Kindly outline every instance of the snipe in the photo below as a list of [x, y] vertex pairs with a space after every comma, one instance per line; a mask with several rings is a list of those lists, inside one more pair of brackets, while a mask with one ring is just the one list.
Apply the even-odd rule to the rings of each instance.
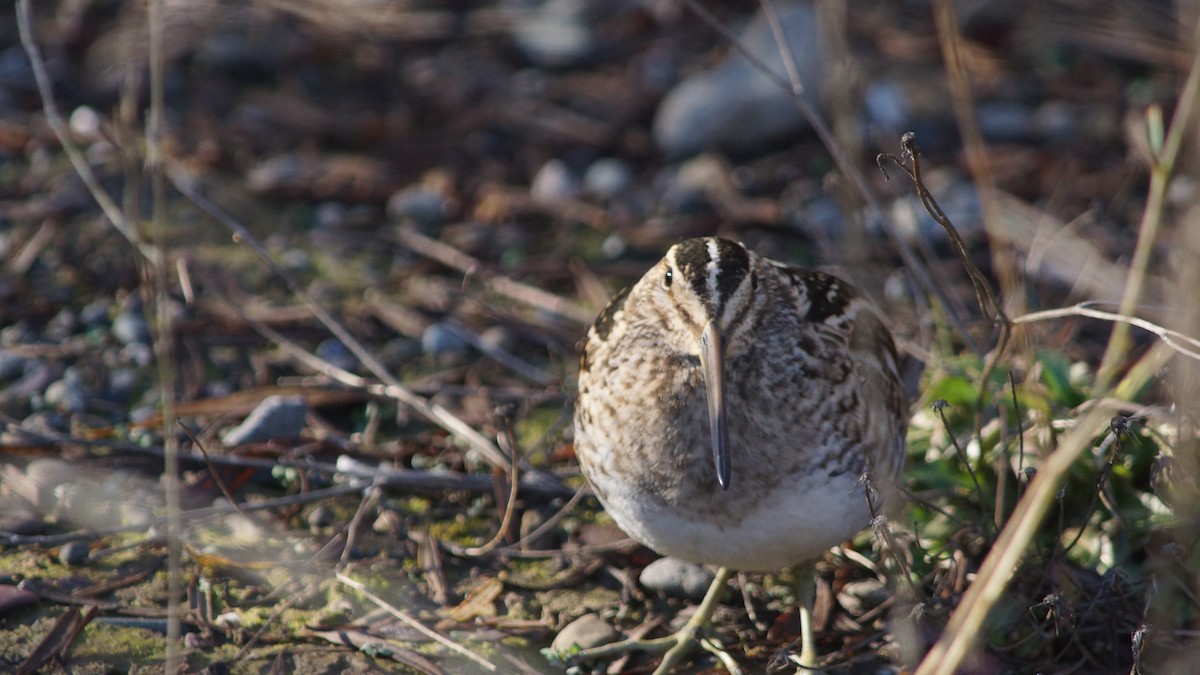
[[[631, 649], [669, 650], [658, 672], [668, 672], [695, 644], [695, 635], [706, 624], [731, 570], [778, 570], [807, 563], [866, 526], [872, 516], [867, 491], [877, 507], [904, 464], [907, 410], [892, 337], [874, 308], [841, 279], [823, 272], [796, 268], [759, 256], [739, 243], [719, 238], [696, 238], [677, 244], [633, 286], [614, 297], [590, 330], [581, 362], [575, 420], [575, 450], [584, 471], [607, 511], [627, 534], [663, 555], [722, 568], [700, 609], [679, 633], [659, 641], [622, 643], [585, 652], [584, 657], [597, 657]], [[803, 663], [810, 666], [816, 657], [806, 603], [801, 601]]]

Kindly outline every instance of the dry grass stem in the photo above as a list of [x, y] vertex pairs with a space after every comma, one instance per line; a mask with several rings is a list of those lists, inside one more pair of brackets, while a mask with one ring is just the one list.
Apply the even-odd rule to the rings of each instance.
[[365, 585], [347, 576], [341, 572], [337, 572], [336, 577], [338, 581], [356, 590], [373, 603], [424, 635], [453, 651], [470, 659], [490, 672], [496, 672], [497, 666], [481, 656], [428, 627], [414, 617], [384, 600], [367, 589]]

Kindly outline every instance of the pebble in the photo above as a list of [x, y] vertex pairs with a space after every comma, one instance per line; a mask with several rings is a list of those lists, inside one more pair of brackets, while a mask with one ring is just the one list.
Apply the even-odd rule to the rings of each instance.
[[592, 163], [587, 169], [583, 177], [583, 189], [589, 194], [602, 199], [612, 199], [629, 189], [634, 183], [634, 174], [627, 165], [619, 159], [611, 158], [601, 158]]
[[399, 540], [405, 531], [405, 526], [403, 517], [396, 511], [391, 509], [385, 509], [379, 513], [372, 526], [372, 530], [381, 534], [391, 535]]
[[109, 312], [111, 304], [107, 299], [98, 299], [89, 303], [82, 308], [79, 313], [79, 321], [84, 327], [91, 328], [107, 325], [109, 320]]
[[980, 102], [976, 109], [980, 130], [987, 140], [993, 142], [1017, 142], [1030, 139], [1033, 129], [1032, 120], [1032, 111], [1029, 106], [1019, 102], [1007, 101]]
[[74, 334], [78, 329], [80, 323], [77, 315], [68, 308], [64, 308], [47, 322], [43, 329], [43, 336], [53, 341], [62, 341]]
[[468, 345], [463, 339], [458, 330], [442, 322], [435, 322], [426, 327], [422, 333], [421, 342], [422, 351], [427, 355], [434, 356], [440, 356], [453, 354], [457, 355], [467, 353]]
[[595, 41], [590, 30], [587, 14], [588, 0], [546, 0], [536, 11], [513, 24], [512, 34], [515, 44], [527, 59], [538, 66], [560, 68], [579, 64], [589, 60], [595, 48]]
[[412, 220], [417, 226], [432, 227], [444, 224], [453, 214], [454, 209], [445, 197], [438, 191], [423, 185], [410, 185], [395, 192], [388, 199], [386, 210], [389, 217], [396, 220]]
[[62, 564], [69, 566], [77, 566], [83, 564], [88, 560], [90, 553], [86, 543], [79, 541], [73, 541], [65, 544], [60, 548], [59, 559]]
[[81, 373], [75, 366], [65, 368], [62, 378], [50, 384], [44, 394], [44, 399], [47, 404], [65, 412], [76, 413], [82, 412], [86, 409], [88, 397]]
[[223, 441], [227, 446], [234, 446], [276, 438], [297, 438], [306, 425], [307, 407], [303, 397], [274, 395], [264, 399], [246, 419], [242, 424], [227, 431], [222, 435]]
[[884, 81], [877, 81], [869, 84], [864, 91], [864, 111], [869, 124], [891, 134], [900, 134], [909, 128], [912, 114], [911, 104], [903, 88], [894, 82]]
[[8, 350], [0, 349], [0, 381], [5, 381], [12, 380], [20, 376], [24, 373], [27, 361], [25, 357]]
[[[983, 231], [982, 208], [977, 192], [969, 180], [939, 177], [934, 171], [926, 174], [926, 182], [942, 210], [964, 240], [970, 242]], [[929, 214], [915, 195], [905, 195], [894, 201], [890, 209], [892, 219], [898, 233], [908, 241], [916, 241], [918, 237], [934, 244], [944, 243], [950, 240], [944, 229]]]
[[702, 600], [715, 578], [715, 574], [702, 565], [667, 557], [652, 562], [642, 570], [639, 581], [643, 587], [669, 596], [685, 598], [694, 601]]
[[[791, 98], [791, 93], [761, 72], [738, 51], [732, 49], [722, 62], [713, 68], [687, 78], [671, 89], [660, 104], [653, 123], [653, 137], [660, 151], [669, 158], [683, 158], [706, 150], [719, 149], [747, 153], [762, 149], [769, 143], [804, 128], [805, 120]], [[821, 87], [821, 55], [818, 47], [820, 30], [814, 8], [809, 2], [778, 2], [776, 6], [783, 32], [787, 37], [800, 79], [811, 102]], [[786, 79], [786, 71], [766, 17], [760, 11], [739, 37], [743, 45], [773, 71]]]
[[0, 617], [4, 617], [14, 612], [19, 609], [35, 605], [39, 602], [39, 596], [31, 591], [25, 590], [12, 585], [0, 585]]
[[92, 107], [84, 105], [74, 109], [69, 118], [68, 125], [77, 139], [89, 142], [96, 140], [100, 137], [101, 127], [101, 117]]
[[558, 159], [551, 159], [541, 167], [531, 182], [530, 195], [534, 200], [542, 202], [554, 202], [575, 197], [580, 189], [580, 180], [569, 167], [566, 163]]
[[141, 311], [141, 302], [134, 307], [123, 309], [113, 320], [111, 331], [116, 339], [125, 345], [149, 345], [151, 341], [151, 331]]
[[576, 645], [584, 649], [600, 646], [615, 641], [620, 635], [615, 629], [596, 614], [588, 613], [571, 622], [558, 633], [552, 642], [551, 649], [556, 652], [566, 652]]
[[885, 602], [893, 594], [879, 579], [863, 579], [846, 583], [838, 594], [838, 602], [852, 615], [859, 615]]
[[328, 338], [320, 343], [315, 350], [316, 356], [343, 370], [354, 372], [359, 366], [358, 360], [342, 342], [335, 338]]
[[521, 549], [525, 551], [536, 550], [548, 550], [554, 545], [552, 528], [534, 539], [528, 537], [546, 522], [546, 517], [540, 512], [534, 509], [528, 509], [522, 512], [519, 529], [519, 533], [521, 544]]
[[322, 529], [331, 525], [335, 522], [335, 516], [332, 510], [327, 507], [322, 505], [318, 505], [308, 512], [306, 519], [308, 525], [312, 531], [318, 532]]

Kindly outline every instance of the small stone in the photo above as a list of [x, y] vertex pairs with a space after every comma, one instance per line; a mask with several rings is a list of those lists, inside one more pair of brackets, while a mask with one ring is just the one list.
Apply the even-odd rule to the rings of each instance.
[[540, 66], [557, 68], [580, 64], [590, 57], [595, 48], [595, 44], [586, 15], [589, 3], [584, 0], [546, 0], [534, 13], [515, 23], [513, 29], [513, 37], [517, 46], [530, 61]]
[[88, 396], [81, 373], [76, 367], [68, 367], [64, 372], [62, 378], [50, 384], [44, 394], [44, 399], [47, 404], [65, 412], [76, 413], [82, 412], [86, 409]]
[[277, 395], [267, 397], [246, 419], [241, 425], [229, 430], [223, 434], [223, 442], [229, 446], [233, 446], [276, 438], [297, 438], [306, 426], [307, 406], [303, 398], [299, 396], [281, 396]]
[[411, 185], [392, 194], [387, 203], [387, 214], [392, 218], [398, 220], [411, 220], [420, 226], [430, 227], [444, 224], [452, 214], [454, 210], [443, 195], [437, 191], [425, 185]]
[[996, 101], [977, 104], [977, 116], [980, 130], [989, 141], [998, 142], [1015, 142], [1027, 140], [1033, 135], [1032, 110], [1026, 104], [1010, 101]]
[[97, 299], [84, 306], [80, 311], [78, 317], [80, 322], [84, 327], [91, 328], [107, 325], [109, 318], [109, 312], [111, 304], [107, 299]]
[[69, 566], [75, 566], [83, 564], [89, 558], [90, 552], [86, 543], [79, 541], [73, 541], [66, 544], [61, 547], [59, 555], [59, 559], [62, 564]]
[[[679, 83], [664, 97], [653, 122], [653, 138], [663, 154], [671, 158], [681, 158], [708, 150], [720, 149], [743, 153], [761, 150], [773, 141], [802, 129], [806, 121], [791, 97], [791, 93], [762, 72], [739, 52], [733, 51], [713, 69], [692, 76]], [[813, 5], [807, 2], [778, 2], [776, 6], [779, 23], [790, 47], [807, 98], [814, 102], [821, 87], [822, 65], [819, 27]], [[767, 17], [760, 11], [740, 35], [740, 43], [780, 77], [785, 77], [786, 70]]]
[[11, 614], [19, 609], [35, 605], [39, 602], [39, 596], [31, 591], [25, 590], [12, 585], [0, 585], [0, 617], [4, 617]]
[[358, 360], [343, 343], [335, 338], [330, 338], [321, 342], [314, 351], [318, 357], [343, 370], [353, 372], [359, 365]]
[[326, 201], [318, 204], [314, 211], [314, 219], [317, 227], [322, 228], [337, 228], [343, 226], [346, 220], [347, 207], [342, 203]]
[[402, 534], [405, 530], [403, 518], [395, 510], [387, 509], [380, 512], [372, 527], [373, 531], [383, 534], [398, 536]]
[[590, 194], [603, 199], [611, 199], [630, 188], [634, 182], [633, 173], [625, 163], [617, 159], [611, 158], [602, 158], [592, 163], [585, 172], [583, 179], [583, 188]]
[[844, 585], [838, 595], [838, 603], [853, 616], [857, 616], [878, 606], [890, 598], [892, 593], [879, 579], [865, 579], [848, 582]]
[[137, 303], [137, 309], [128, 309], [121, 311], [113, 321], [111, 330], [115, 338], [125, 345], [149, 345], [151, 340], [151, 331], [140, 309], [140, 303]]
[[534, 200], [542, 202], [551, 202], [574, 198], [580, 189], [580, 182], [578, 178], [566, 163], [557, 159], [552, 159], [545, 163], [531, 181], [530, 194]]
[[701, 565], [668, 557], [658, 559], [645, 567], [638, 580], [643, 587], [669, 596], [685, 598], [694, 601], [702, 601], [716, 575]]
[[43, 329], [44, 336], [55, 341], [62, 341], [74, 334], [77, 330], [80, 322], [78, 316], [68, 308], [64, 308], [48, 321]]
[[22, 375], [25, 371], [27, 359], [25, 357], [8, 350], [0, 349], [0, 381], [7, 381], [12, 380]]
[[542, 513], [534, 509], [528, 509], [522, 513], [519, 531], [522, 551], [539, 550], [547, 550], [554, 545], [549, 531], [542, 534], [536, 538], [529, 538], [530, 535], [545, 523], [546, 519]]
[[868, 122], [886, 132], [899, 133], [908, 128], [912, 113], [909, 100], [904, 90], [898, 84], [887, 81], [877, 81], [868, 85], [864, 93], [864, 109]]
[[551, 649], [556, 652], [566, 652], [576, 645], [583, 649], [595, 647], [615, 641], [619, 635], [615, 629], [593, 612], [584, 615], [573, 621], [563, 628], [553, 640]]
[[422, 333], [421, 346], [424, 353], [431, 356], [438, 356], [450, 354], [463, 354], [467, 352], [468, 346], [456, 329], [440, 321], [429, 325]]
[[82, 140], [89, 141], [97, 139], [100, 133], [101, 121], [99, 114], [92, 107], [84, 105], [76, 108], [70, 116], [68, 124], [74, 135]]
[[318, 531], [335, 523], [335, 516], [332, 510], [327, 507], [322, 505], [318, 505], [308, 512], [306, 521], [312, 531]]
[[505, 351], [512, 351], [516, 343], [516, 338], [511, 330], [503, 326], [493, 326], [484, 330], [479, 336], [481, 344], [489, 348]]

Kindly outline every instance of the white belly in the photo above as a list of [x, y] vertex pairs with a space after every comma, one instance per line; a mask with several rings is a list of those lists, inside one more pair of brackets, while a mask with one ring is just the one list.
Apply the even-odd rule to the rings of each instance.
[[[834, 477], [810, 474], [761, 496], [740, 520], [726, 519], [720, 524], [647, 497], [607, 475], [593, 476], [601, 493], [608, 495], [603, 501], [607, 511], [627, 534], [659, 553], [688, 561], [750, 571], [768, 571], [784, 569], [817, 557], [837, 543], [854, 535], [868, 525], [871, 517], [858, 476], [848, 472]], [[706, 509], [720, 510], [720, 503], [727, 493], [719, 492], [711, 497], [717, 504], [704, 505]], [[737, 489], [736, 480], [731, 492]]]

